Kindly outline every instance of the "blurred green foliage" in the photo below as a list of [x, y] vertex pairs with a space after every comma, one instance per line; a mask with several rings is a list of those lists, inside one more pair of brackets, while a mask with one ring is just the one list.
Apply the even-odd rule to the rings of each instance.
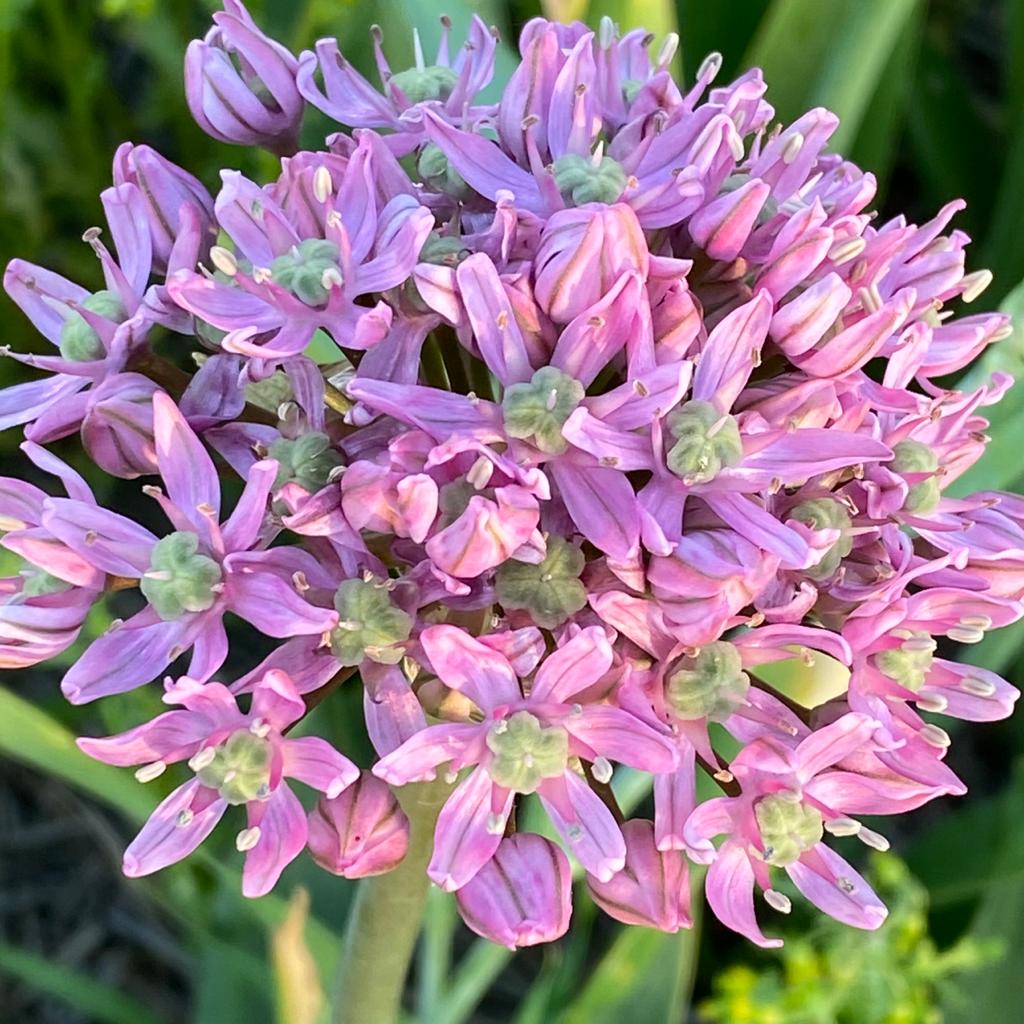
[[[410, 996], [417, 1024], [510, 1021], [514, 1024], [618, 1020], [630, 1013], [640, 1024], [689, 1021], [806, 1024], [1016, 1024], [1024, 998], [1019, 952], [1024, 938], [1024, 786], [1013, 766], [1024, 735], [1019, 723], [959, 731], [949, 760], [973, 787], [962, 807], [939, 805], [889, 830], [914, 875], [892, 858], [873, 867], [894, 912], [884, 930], [868, 935], [800, 916], [782, 954], [760, 954], [709, 922], [696, 964], [697, 935], [668, 936], [613, 926], [581, 897], [567, 940], [549, 948], [515, 954], [470, 937], [457, 923], [450, 896], [433, 892]], [[249, 0], [260, 24], [296, 51], [334, 34], [352, 63], [373, 78], [368, 26], [380, 22], [395, 67], [411, 61], [411, 26], [418, 23], [428, 47], [437, 39], [439, 13], [453, 15], [456, 39], [473, 11], [497, 26], [504, 40], [492, 99], [513, 63], [515, 34], [530, 16], [600, 17], [682, 35], [675, 67], [690, 77], [709, 50], [722, 51], [724, 79], [760, 62], [781, 119], [791, 119], [816, 103], [832, 107], [844, 118], [836, 143], [879, 178], [881, 215], [924, 221], [951, 197], [964, 196], [970, 207], [956, 222], [974, 238], [969, 269], [989, 266], [997, 278], [982, 304], [1024, 311], [1024, 244], [1024, 0], [492, 0]], [[275, 166], [267, 155], [211, 141], [191, 122], [182, 93], [182, 57], [188, 40], [206, 32], [214, 0], [0, 0], [0, 260], [20, 255], [95, 287], [100, 272], [80, 233], [100, 218], [99, 192], [109, 184], [111, 155], [120, 141], [148, 142], [201, 177], [215, 191], [222, 166], [269, 178]], [[240, 898], [237, 863], [227, 827], [187, 863], [131, 886], [178, 935], [189, 984], [189, 1019], [201, 1024], [324, 1020], [323, 1008], [300, 998], [315, 969], [327, 994], [353, 887], [300, 862], [288, 870], [276, 896], [256, 903]], [[160, 779], [143, 789], [126, 773], [92, 763], [75, 749], [70, 733], [125, 729], [160, 708], [152, 688], [87, 709], [68, 709], [56, 693], [54, 667], [10, 677], [0, 689], [0, 754], [65, 782], [109, 810], [124, 838], [175, 780]], [[146, 1006], [75, 969], [51, 951], [0, 948], [0, 970], [69, 1006], [67, 1021], [161, 1020], [179, 1024], [178, 1010]], [[1024, 475], [1016, 433], [1024, 419], [1024, 394], [1017, 388], [994, 413], [990, 451], [965, 484], [1022, 489]], [[365, 762], [369, 753], [351, 725], [360, 712], [354, 687], [316, 710], [315, 726]], [[1022, 625], [992, 635], [964, 656], [1014, 677], [1024, 637]], [[995, 369], [1024, 369], [1020, 333], [969, 372], [972, 385]], [[39, 346], [27, 321], [2, 297], [3, 342], [27, 351]], [[0, 437], [5, 472], [26, 472], [13, 430]], [[139, 501], [137, 486], [106, 482], [100, 498], [122, 506]], [[305, 141], [314, 147], [330, 127], [316, 114], [307, 117]], [[121, 609], [97, 610], [82, 640], [98, 634]], [[632, 806], [648, 798], [630, 777], [616, 775]], [[291, 897], [300, 886], [310, 891], [312, 912]], [[0, 362], [0, 385], [21, 370]]]

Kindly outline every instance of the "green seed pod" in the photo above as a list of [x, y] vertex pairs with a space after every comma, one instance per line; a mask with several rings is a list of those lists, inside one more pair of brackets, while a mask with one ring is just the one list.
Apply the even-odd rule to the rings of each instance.
[[324, 433], [312, 432], [293, 440], [280, 438], [271, 443], [268, 455], [279, 462], [279, 469], [274, 485], [276, 490], [292, 480], [312, 493], [325, 486], [332, 471], [343, 464], [343, 458]]
[[529, 383], [514, 384], [506, 388], [502, 404], [506, 431], [512, 437], [529, 441], [542, 451], [549, 454], [560, 454], [566, 450], [567, 443], [562, 434], [562, 427], [586, 394], [583, 385], [556, 368], [548, 366], [537, 370]]
[[394, 74], [388, 82], [399, 89], [412, 104], [432, 101], [444, 101], [448, 99], [458, 83], [458, 75], [453, 69], [444, 66], [433, 65], [421, 68], [410, 68]]
[[685, 720], [708, 719], [721, 722], [745, 701], [750, 685], [749, 676], [743, 671], [740, 654], [734, 645], [725, 641], [717, 641], [705, 645], [694, 658], [687, 658], [668, 676], [666, 684], [666, 698], [678, 717]]
[[539, 565], [510, 560], [500, 565], [496, 575], [496, 595], [499, 603], [507, 610], [522, 609], [528, 611], [536, 624], [544, 629], [554, 629], [587, 604], [586, 590], [579, 579], [585, 564], [585, 558], [581, 550], [561, 537], [550, 536], [547, 540], [547, 554]]
[[734, 416], [720, 413], [709, 401], [693, 400], [687, 402], [668, 416], [666, 422], [667, 429], [676, 442], [668, 452], [666, 459], [669, 470], [689, 484], [707, 483], [714, 479], [723, 468], [736, 466], [743, 457], [742, 439]]
[[[936, 473], [939, 467], [937, 456], [928, 446], [920, 442], [908, 439], [900, 442], [893, 446], [894, 456], [889, 465], [893, 471], [900, 474], [909, 473]], [[930, 478], [910, 486], [903, 509], [912, 514], [926, 515], [934, 511], [942, 497], [937, 475]]]
[[290, 291], [303, 302], [311, 306], [321, 305], [327, 301], [330, 293], [329, 285], [324, 283], [324, 276], [329, 271], [334, 271], [340, 281], [341, 273], [339, 262], [341, 252], [335, 243], [321, 239], [306, 239], [287, 252], [275, 258], [270, 267], [272, 278], [276, 283]]
[[417, 169], [423, 180], [435, 190], [457, 198], [463, 198], [470, 194], [471, 190], [464, 179], [452, 165], [446, 154], [435, 143], [429, 142], [421, 149], [417, 162]]
[[494, 755], [488, 770], [493, 782], [519, 793], [533, 793], [544, 779], [561, 776], [566, 769], [569, 753], [567, 732], [560, 727], [542, 727], [538, 719], [528, 711], [520, 711], [491, 727], [486, 739], [487, 745]]
[[555, 161], [553, 168], [556, 185], [563, 196], [578, 205], [594, 202], [611, 204], [619, 199], [627, 183], [627, 173], [617, 161], [605, 155], [596, 165], [592, 159], [573, 154], [566, 154]]
[[168, 621], [176, 619], [187, 613], [205, 611], [215, 603], [217, 595], [213, 588], [222, 580], [221, 566], [211, 558], [198, 552], [198, 538], [194, 533], [179, 531], [164, 537], [155, 544], [152, 552], [150, 569], [140, 581], [140, 590], [161, 619]]
[[240, 805], [266, 798], [269, 794], [269, 786], [272, 752], [269, 742], [246, 729], [242, 729], [231, 734], [225, 742], [214, 748], [212, 759], [195, 773], [202, 784], [218, 791], [221, 797], [232, 805]]
[[874, 662], [879, 671], [905, 688], [916, 693], [924, 686], [932, 665], [937, 643], [933, 637], [922, 631], [915, 631], [912, 636], [902, 641], [900, 646], [880, 651], [874, 655]]
[[[61, 356], [69, 361], [86, 362], [105, 358], [106, 351], [102, 341], [94, 329], [78, 311], [72, 311], [65, 321], [61, 329], [58, 346]], [[121, 322], [126, 318], [126, 312], [120, 298], [114, 291], [102, 290], [89, 296], [80, 303], [81, 307], [115, 322]]]
[[383, 664], [398, 664], [406, 652], [401, 645], [410, 638], [412, 619], [406, 612], [393, 605], [388, 591], [376, 582], [353, 578], [343, 583], [335, 595], [334, 604], [340, 618], [338, 625], [331, 631], [330, 642], [332, 653], [345, 666], [358, 666], [365, 658]]
[[[852, 528], [852, 520], [846, 507], [841, 501], [830, 497], [821, 497], [800, 502], [788, 516], [816, 530], [833, 529], [848, 531]], [[841, 562], [852, 550], [853, 539], [847, 531], [831, 546], [818, 564], [806, 570], [806, 574], [813, 580], [822, 580], [831, 577], [838, 568]]]
[[794, 794], [771, 794], [758, 801], [754, 808], [756, 821], [765, 847], [764, 854], [766, 863], [778, 867], [786, 867], [796, 862], [802, 854], [808, 851], [823, 838], [823, 818], [818, 810], [801, 802]]

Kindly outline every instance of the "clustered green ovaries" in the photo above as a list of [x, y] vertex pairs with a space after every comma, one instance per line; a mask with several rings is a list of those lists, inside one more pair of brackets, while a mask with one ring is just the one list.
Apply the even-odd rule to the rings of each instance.
[[538, 626], [548, 629], [556, 628], [585, 606], [587, 601], [586, 591], [579, 578], [585, 566], [585, 558], [581, 550], [562, 538], [551, 536], [547, 538], [547, 550], [545, 558], [537, 564], [508, 560], [499, 568], [496, 575], [496, 598], [506, 610], [526, 609]]
[[291, 292], [301, 301], [311, 306], [322, 306], [330, 296], [330, 289], [324, 282], [324, 275], [329, 270], [334, 270], [340, 276], [340, 251], [336, 243], [323, 239], [307, 239], [294, 246], [287, 252], [275, 258], [270, 267], [272, 278], [277, 284]]
[[382, 664], [397, 664], [406, 653], [402, 645], [410, 637], [413, 622], [410, 616], [392, 603], [389, 591], [380, 582], [352, 578], [341, 585], [335, 595], [334, 604], [339, 616], [339, 624], [330, 632], [331, 651], [343, 666], [357, 666], [366, 658]]
[[685, 659], [668, 677], [666, 683], [666, 698], [678, 718], [685, 720], [709, 719], [716, 721], [724, 720], [745, 701], [750, 685], [749, 676], [743, 671], [741, 658], [736, 646], [726, 641], [715, 641], [704, 646], [694, 657]]
[[829, 497], [821, 497], [800, 502], [790, 513], [790, 517], [816, 530], [835, 529], [844, 532], [829, 548], [818, 564], [805, 570], [811, 579], [822, 580], [831, 577], [839, 567], [841, 562], [852, 550], [853, 539], [849, 532], [852, 527], [852, 520], [846, 507], [840, 500]]
[[[894, 472], [901, 474], [910, 473], [914, 474], [925, 473], [936, 474], [939, 468], [937, 456], [928, 446], [920, 442], [908, 439], [897, 443], [893, 447], [894, 456], [889, 465]], [[937, 474], [910, 486], [903, 507], [910, 514], [927, 515], [934, 511], [942, 497]]]
[[593, 159], [573, 154], [566, 154], [556, 160], [553, 166], [553, 171], [557, 188], [562, 195], [577, 205], [595, 202], [610, 204], [619, 199], [627, 183], [627, 173], [617, 161], [607, 156], [601, 157], [596, 163]]
[[203, 612], [213, 606], [217, 598], [215, 588], [222, 580], [222, 570], [217, 562], [198, 551], [198, 536], [189, 532], [175, 532], [163, 538], [155, 544], [152, 551], [150, 568], [140, 581], [140, 590], [160, 618], [166, 621], [177, 619], [187, 613]]
[[212, 760], [195, 773], [202, 784], [218, 791], [221, 797], [232, 805], [240, 805], [266, 798], [269, 794], [269, 785], [272, 756], [272, 749], [268, 741], [243, 728], [231, 734], [225, 742], [216, 748]]
[[803, 804], [793, 793], [770, 794], [759, 800], [755, 806], [755, 816], [764, 846], [764, 859], [768, 864], [778, 867], [786, 867], [794, 863], [823, 838], [823, 817], [814, 807]]
[[487, 745], [494, 756], [487, 770], [494, 782], [516, 792], [526, 794], [535, 792], [544, 779], [561, 776], [566, 769], [569, 754], [568, 734], [559, 726], [543, 727], [535, 716], [525, 711], [520, 711], [492, 726], [486, 738]]
[[[107, 355], [104, 346], [97, 332], [77, 310], [70, 312], [61, 328], [58, 345], [61, 356], [69, 361], [86, 362], [102, 359]], [[116, 323], [125, 320], [126, 312], [119, 296], [114, 291], [102, 290], [86, 297], [79, 305], [90, 312], [95, 313]]]
[[711, 402], [692, 399], [666, 417], [666, 426], [671, 437], [676, 441], [665, 456], [669, 470], [689, 484], [693, 485], [711, 482], [724, 468], [736, 466], [743, 457], [742, 441], [738, 425], [733, 416], [719, 412]]
[[279, 438], [272, 443], [269, 449], [269, 456], [280, 464], [274, 485], [275, 489], [293, 481], [313, 493], [326, 485], [332, 471], [343, 464], [342, 456], [333, 446], [327, 435], [319, 432], [311, 432], [294, 440]]
[[556, 368], [548, 366], [537, 370], [529, 383], [513, 384], [506, 388], [502, 403], [506, 433], [511, 437], [528, 441], [544, 453], [554, 455], [563, 453], [568, 445], [562, 433], [563, 426], [584, 398], [585, 390], [582, 384]]
[[874, 657], [875, 665], [883, 674], [903, 687], [916, 693], [923, 687], [931, 670], [937, 643], [931, 635], [922, 631], [914, 631], [913, 635], [903, 640], [899, 646], [878, 652]]
[[420, 68], [414, 67], [395, 73], [388, 82], [397, 88], [411, 104], [433, 101], [443, 101], [448, 99], [458, 83], [458, 75], [453, 69], [440, 65], [433, 65]]

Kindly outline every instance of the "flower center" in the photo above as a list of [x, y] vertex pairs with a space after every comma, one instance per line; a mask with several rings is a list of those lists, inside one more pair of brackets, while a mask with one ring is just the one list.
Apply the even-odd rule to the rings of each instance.
[[914, 631], [913, 635], [905, 640], [897, 647], [884, 650], [877, 653], [874, 658], [876, 667], [886, 676], [910, 691], [918, 692], [924, 685], [931, 668], [937, 644], [933, 637], [922, 631]]
[[198, 552], [198, 536], [189, 532], [175, 532], [161, 539], [153, 546], [150, 568], [140, 580], [140, 589], [159, 617], [166, 621], [177, 619], [186, 613], [202, 612], [212, 607], [217, 597], [215, 588], [222, 580], [222, 570], [218, 563], [211, 558]]
[[[74, 309], [66, 319], [60, 331], [58, 346], [61, 356], [69, 361], [86, 362], [104, 358], [106, 353], [103, 343], [96, 331], [78, 311]], [[81, 307], [114, 322], [120, 322], [125, 319], [126, 313], [120, 298], [116, 293], [108, 290], [101, 290], [89, 296], [80, 303]]]
[[[848, 511], [842, 502], [830, 497], [822, 497], [801, 502], [790, 512], [790, 517], [816, 530], [833, 529], [849, 531], [853, 525]], [[822, 580], [831, 577], [838, 568], [843, 558], [849, 554], [852, 548], [852, 537], [845, 531], [842, 536], [831, 546], [818, 564], [806, 570], [808, 576], [812, 579]]]
[[197, 778], [203, 785], [217, 790], [222, 798], [232, 805], [239, 805], [266, 798], [270, 794], [269, 786], [272, 751], [270, 743], [247, 729], [241, 729], [231, 734], [226, 741], [215, 748], [207, 763], [196, 771]]
[[563, 197], [570, 199], [577, 205], [594, 202], [611, 204], [620, 198], [627, 181], [626, 172], [616, 160], [606, 156], [594, 159], [574, 154], [565, 154], [554, 162], [553, 169], [556, 185]]
[[586, 562], [581, 550], [561, 537], [548, 536], [546, 556], [538, 565], [509, 559], [499, 567], [496, 577], [496, 596], [505, 609], [526, 609], [536, 624], [543, 628], [552, 629], [563, 623], [571, 615], [584, 607], [587, 600], [586, 591], [579, 578]]
[[722, 721], [744, 702], [750, 685], [749, 677], [742, 669], [741, 657], [735, 646], [725, 641], [715, 641], [704, 646], [694, 658], [688, 658], [668, 676], [666, 688], [668, 702], [678, 717], [684, 720], [708, 719]]
[[406, 652], [401, 645], [409, 638], [412, 627], [412, 619], [406, 612], [393, 605], [388, 590], [380, 582], [351, 579], [344, 582], [336, 592], [334, 603], [339, 616], [339, 624], [331, 631], [330, 640], [332, 653], [344, 666], [357, 666], [366, 658], [382, 664], [397, 664]]
[[448, 99], [458, 83], [458, 76], [453, 69], [440, 65], [432, 65], [423, 67], [413, 67], [396, 73], [389, 79], [389, 84], [395, 86], [413, 104], [431, 101], [443, 101]]
[[764, 859], [768, 864], [778, 867], [785, 867], [794, 863], [823, 838], [823, 818], [815, 808], [803, 804], [797, 795], [792, 793], [777, 793], [762, 798], [755, 806], [755, 816], [764, 845]]
[[535, 716], [525, 711], [520, 711], [494, 725], [487, 735], [486, 744], [494, 755], [488, 770], [494, 783], [523, 794], [535, 792], [543, 779], [561, 776], [566, 769], [569, 753], [567, 732], [560, 727], [543, 727]]
[[[889, 465], [894, 472], [901, 474], [936, 473], [939, 467], [938, 459], [933, 451], [925, 444], [912, 440], [904, 440], [893, 446], [894, 456]], [[934, 511], [941, 498], [941, 493], [938, 477], [934, 475], [910, 486], [903, 508], [908, 513], [926, 515]]]
[[714, 479], [723, 468], [738, 465], [743, 455], [741, 435], [735, 418], [728, 414], [721, 414], [709, 401], [691, 400], [670, 414], [666, 421], [667, 429], [676, 442], [668, 452], [666, 460], [669, 469], [689, 485], [707, 483]]
[[271, 444], [268, 455], [279, 462], [278, 474], [274, 484], [275, 490], [293, 481], [313, 493], [325, 486], [332, 471], [343, 464], [342, 456], [332, 445], [330, 440], [324, 433], [312, 432], [294, 440], [279, 438]]
[[318, 306], [326, 303], [333, 282], [342, 280], [339, 262], [340, 252], [337, 244], [323, 239], [306, 239], [287, 252], [275, 258], [271, 264], [272, 279], [282, 287], [288, 290], [307, 305]]
[[559, 454], [566, 450], [568, 444], [562, 434], [562, 427], [586, 394], [583, 385], [556, 368], [548, 366], [537, 370], [529, 383], [514, 384], [506, 388], [502, 404], [506, 431], [511, 437], [528, 440], [544, 453]]

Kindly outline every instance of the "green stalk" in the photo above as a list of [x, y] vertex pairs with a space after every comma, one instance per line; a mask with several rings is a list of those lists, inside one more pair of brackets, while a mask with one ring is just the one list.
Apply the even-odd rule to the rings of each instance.
[[407, 785], [398, 790], [397, 795], [410, 822], [410, 842], [406, 858], [390, 873], [362, 881], [348, 924], [344, 948], [334, 996], [333, 1024], [397, 1024], [407, 972], [423, 919], [429, 885], [425, 870], [431, 854], [434, 827], [441, 807], [451, 791], [451, 786], [439, 779], [432, 782]]

